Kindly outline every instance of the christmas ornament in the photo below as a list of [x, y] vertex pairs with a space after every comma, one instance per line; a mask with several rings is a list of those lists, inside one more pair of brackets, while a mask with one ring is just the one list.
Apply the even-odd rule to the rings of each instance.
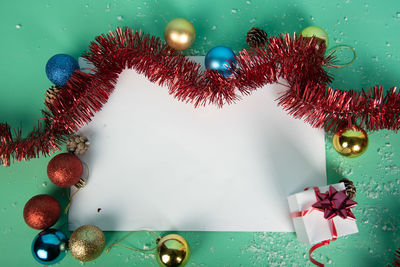
[[396, 87], [386, 91], [380, 85], [363, 92], [336, 89], [326, 86], [332, 82], [332, 76], [327, 71], [332, 65], [334, 58], [332, 54], [325, 55], [324, 49], [318, 49], [323, 45], [318, 39], [286, 34], [278, 37], [269, 37], [267, 46], [261, 49], [242, 50], [236, 58], [237, 64], [234, 75], [227, 79], [223, 79], [213, 71], [202, 71], [199, 64], [193, 62], [180, 53], [175, 54], [172, 58], [169, 46], [156, 38], [138, 31], [117, 28], [115, 32], [98, 36], [85, 53], [85, 59], [94, 66], [91, 74], [77, 71], [72, 74], [70, 80], [59, 93], [57, 99], [44, 110], [40, 126], [35, 128], [24, 139], [18, 129], [9, 127], [6, 123], [0, 124], [0, 164], [9, 166], [12, 159], [18, 161], [26, 160], [43, 155], [49, 155], [58, 150], [68, 136], [90, 121], [94, 115], [108, 100], [120, 73], [126, 68], [134, 69], [146, 76], [150, 80], [168, 88], [170, 94], [180, 101], [192, 103], [195, 107], [212, 104], [219, 106], [235, 103], [242, 95], [246, 95], [267, 84], [276, 83], [281, 77], [288, 82], [287, 89], [277, 101], [285, 110], [295, 118], [304, 120], [314, 127], [334, 131], [346, 121], [361, 121], [364, 130], [400, 129], [400, 120], [396, 119], [400, 116], [400, 93]]
[[85, 225], [76, 229], [72, 234], [69, 241], [69, 248], [71, 255], [79, 261], [84, 262], [91, 261], [99, 257], [102, 253], [105, 247], [106, 240], [103, 231], [96, 226], [92, 225]]
[[229, 48], [224, 46], [218, 46], [213, 48], [209, 51], [205, 57], [205, 66], [206, 68], [211, 70], [215, 70], [222, 74], [223, 76], [227, 77], [231, 75], [235, 67], [237, 62], [235, 58], [234, 52]]
[[56, 185], [60, 187], [69, 187], [75, 185], [79, 183], [82, 177], [83, 171], [83, 165], [80, 159], [76, 156], [72, 154], [68, 153], [61, 153], [52, 158], [48, 164], [47, 169], [47, 174], [50, 180]]
[[189, 260], [190, 256], [190, 248], [186, 240], [182, 236], [175, 234], [170, 234], [157, 240], [156, 258], [160, 266], [166, 267], [185, 266]]
[[164, 30], [164, 36], [165, 40], [169, 46], [176, 50], [184, 50], [190, 47], [193, 43], [195, 39], [195, 29], [192, 23], [187, 20], [183, 18], [175, 18], [169, 22], [166, 26]]
[[351, 158], [359, 156], [363, 154], [366, 150], [368, 146], [368, 135], [364, 130], [360, 128], [355, 126], [350, 126], [352, 127], [347, 127], [339, 129], [333, 136], [333, 146], [337, 152], [344, 156]]
[[70, 78], [71, 76], [79, 67], [77, 60], [70, 56], [65, 54], [57, 54], [49, 59], [46, 65], [46, 73], [49, 80], [58, 86], [64, 86]]
[[49, 195], [44, 194], [40, 195], [37, 195], [33, 197], [25, 204], [23, 212], [23, 216], [25, 221], [29, 227], [39, 230], [48, 228], [55, 224], [58, 220], [61, 214], [61, 210], [60, 206], [58, 202], [55, 198]]
[[326, 45], [327, 48], [329, 44], [329, 39], [327, 34], [324, 29], [321, 28], [316, 26], [310, 26], [308, 27], [307, 27], [301, 31], [301, 35], [304, 37], [312, 37], [314, 36], [319, 39], [325, 41]]
[[347, 179], [348, 178], [344, 178], [339, 181], [339, 182], [343, 182], [346, 188], [346, 194], [350, 200], [355, 200], [356, 196], [356, 188], [353, 183], [353, 182]]
[[52, 104], [56, 98], [58, 93], [59, 93], [60, 89], [61, 88], [57, 86], [53, 86], [47, 90], [46, 93], [45, 102], [46, 106]]
[[268, 36], [266, 32], [261, 29], [254, 27], [248, 31], [248, 32], [246, 36], [246, 41], [250, 47], [254, 48], [264, 46], [266, 43], [268, 39]]
[[67, 147], [68, 152], [74, 153], [76, 155], [80, 155], [86, 153], [87, 150], [89, 149], [90, 143], [87, 138], [88, 137], [78, 135], [74, 135], [70, 137], [69, 138], [66, 144], [66, 149]]
[[56, 229], [46, 229], [38, 234], [34, 239], [32, 245], [32, 253], [34, 258], [40, 263], [44, 265], [49, 265], [54, 264], [60, 261], [65, 257], [67, 248], [67, 239], [65, 235], [60, 231]]

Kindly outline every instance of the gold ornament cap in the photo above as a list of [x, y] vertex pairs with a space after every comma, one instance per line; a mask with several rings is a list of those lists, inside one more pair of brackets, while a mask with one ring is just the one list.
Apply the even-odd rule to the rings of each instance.
[[161, 267], [182, 267], [186, 265], [189, 260], [191, 252], [190, 253], [190, 248], [186, 240], [182, 236], [175, 234], [171, 234], [157, 240], [156, 258]]
[[92, 225], [85, 225], [76, 229], [72, 234], [69, 241], [69, 249], [73, 257], [79, 261], [84, 262], [91, 261], [99, 257], [102, 253], [105, 247], [106, 241], [103, 231], [96, 226]]
[[367, 150], [369, 139], [368, 141], [368, 136], [366, 132], [362, 128], [355, 126], [351, 126], [349, 127], [341, 128], [334, 134], [332, 142], [335, 150], [342, 155], [350, 158], [357, 157], [363, 154]]
[[164, 30], [164, 38], [168, 45], [176, 50], [184, 50], [190, 47], [194, 43], [196, 33], [193, 24], [187, 20], [183, 18], [175, 18], [169, 22], [166, 26]]

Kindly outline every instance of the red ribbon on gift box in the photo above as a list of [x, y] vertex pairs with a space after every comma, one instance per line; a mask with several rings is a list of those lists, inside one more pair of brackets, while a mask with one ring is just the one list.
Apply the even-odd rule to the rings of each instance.
[[318, 187], [313, 187], [316, 197], [317, 201], [312, 205], [312, 207], [306, 210], [298, 212], [294, 212], [290, 214], [291, 218], [300, 217], [305, 216], [315, 210], [320, 210], [318, 211], [324, 212], [324, 218], [327, 219], [330, 225], [332, 238], [327, 240], [322, 241], [316, 244], [310, 248], [309, 253], [309, 258], [311, 262], [317, 266], [322, 267], [325, 265], [315, 260], [311, 255], [314, 251], [320, 247], [327, 245], [332, 241], [335, 241], [337, 238], [337, 232], [336, 227], [333, 220], [334, 217], [339, 216], [344, 219], [355, 219], [355, 215], [351, 212], [351, 208], [357, 205], [357, 202], [350, 200], [347, 196], [344, 190], [340, 191], [336, 190], [333, 186], [329, 186], [329, 190], [325, 193], [321, 193]]

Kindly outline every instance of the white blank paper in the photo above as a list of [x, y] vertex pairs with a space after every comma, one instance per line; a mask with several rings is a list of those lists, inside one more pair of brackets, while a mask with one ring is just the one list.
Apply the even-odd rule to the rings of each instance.
[[267, 85], [232, 105], [225, 106], [221, 109], [213, 106], [195, 108], [190, 104], [179, 102], [168, 94], [168, 89], [150, 82], [142, 75], [133, 70], [125, 70], [120, 76], [114, 92], [101, 111], [96, 114], [92, 122], [78, 131], [89, 138], [91, 146], [87, 154], [81, 158], [90, 167], [90, 175], [87, 186], [74, 196], [69, 215], [69, 229], [73, 230], [82, 225], [93, 224], [105, 231], [127, 231], [145, 229], [164, 231], [293, 231], [286, 197], [309, 186], [326, 185], [324, 133], [311, 127], [302, 121], [291, 118], [276, 102], [277, 92], [282, 90], [282, 85]]

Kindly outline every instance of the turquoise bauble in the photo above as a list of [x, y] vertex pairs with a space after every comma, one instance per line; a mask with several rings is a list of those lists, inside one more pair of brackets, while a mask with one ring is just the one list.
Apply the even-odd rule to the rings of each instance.
[[34, 239], [32, 243], [32, 253], [35, 260], [44, 265], [49, 265], [57, 263], [65, 257], [68, 246], [68, 241], [65, 235], [60, 231], [56, 229], [46, 229], [38, 234]]
[[234, 52], [229, 48], [224, 46], [219, 46], [212, 48], [207, 54], [205, 58], [205, 63], [206, 69], [215, 70], [219, 72], [224, 76], [227, 77], [231, 75], [234, 70], [235, 67], [237, 62], [235, 58]]

